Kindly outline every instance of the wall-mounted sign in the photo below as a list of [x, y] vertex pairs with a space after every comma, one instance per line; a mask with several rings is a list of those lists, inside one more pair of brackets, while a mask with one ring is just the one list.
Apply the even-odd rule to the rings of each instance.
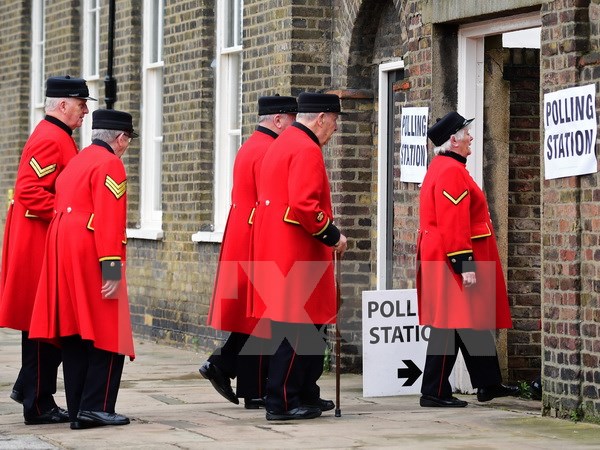
[[550, 179], [594, 173], [598, 171], [597, 160], [595, 151], [597, 130], [596, 109], [595, 102], [596, 92], [595, 83], [584, 86], [566, 89], [544, 95], [543, 119], [544, 123], [544, 143], [545, 179]]
[[406, 107], [402, 109], [401, 120], [400, 153], [400, 181], [407, 182], [421, 183], [427, 170], [427, 163], [428, 159], [427, 150], [427, 129], [428, 107]]

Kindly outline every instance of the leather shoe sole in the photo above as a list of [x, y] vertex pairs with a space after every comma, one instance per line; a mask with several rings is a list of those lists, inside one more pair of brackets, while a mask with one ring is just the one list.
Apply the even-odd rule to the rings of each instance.
[[468, 402], [453, 397], [446, 399], [436, 397], [427, 395], [422, 395], [420, 399], [420, 407], [452, 407], [456, 408], [461, 407], [466, 407], [468, 404]]
[[309, 402], [303, 402], [303, 406], [314, 408], [318, 408], [323, 412], [332, 410], [336, 407], [333, 401], [319, 398], [315, 401]]
[[101, 426], [115, 426], [126, 425], [130, 423], [129, 418], [120, 414], [114, 413], [109, 413], [101, 411], [80, 411], [77, 415], [77, 421], [71, 423], [71, 429], [77, 429]]
[[24, 399], [23, 394], [23, 393], [14, 389], [13, 389], [10, 395], [10, 398], [16, 402], [20, 404], [22, 404]]
[[38, 425], [49, 424], [64, 423], [69, 421], [69, 417], [68, 412], [64, 409], [57, 406], [42, 414], [38, 416], [32, 417], [25, 417], [24, 423], [27, 425]]
[[244, 405], [245, 409], [256, 409], [265, 408], [265, 402], [264, 398], [255, 398], [253, 399], [249, 398], [245, 398], [244, 401]]
[[216, 365], [207, 361], [198, 369], [202, 377], [210, 381], [216, 391], [229, 401], [235, 404], [239, 404], [239, 400], [231, 388], [231, 384], [229, 379]]
[[301, 420], [312, 419], [321, 416], [321, 409], [315, 408], [302, 406], [282, 413], [278, 413], [267, 411], [266, 416], [266, 420], [271, 421], [282, 420]]
[[480, 402], [486, 402], [496, 398], [510, 396], [518, 396], [520, 391], [517, 386], [507, 386], [500, 384], [500, 385], [482, 388], [478, 388], [477, 393], [477, 400]]

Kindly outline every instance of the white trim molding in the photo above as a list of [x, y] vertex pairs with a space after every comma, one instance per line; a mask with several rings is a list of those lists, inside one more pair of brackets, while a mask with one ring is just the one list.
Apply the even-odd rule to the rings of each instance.
[[387, 168], [389, 163], [387, 150], [388, 146], [388, 124], [387, 115], [389, 107], [388, 102], [389, 93], [388, 90], [388, 77], [390, 72], [404, 68], [404, 60], [399, 60], [379, 65], [379, 86], [378, 129], [378, 177], [377, 184], [378, 188], [377, 205], [377, 273], [376, 277], [377, 281], [377, 290], [391, 289], [391, 286], [387, 286], [387, 281], [386, 277], [388, 266], [391, 262], [392, 255], [387, 255], [387, 240], [392, 238], [387, 233], [387, 208], [388, 194], [387, 190], [388, 182], [388, 173]]

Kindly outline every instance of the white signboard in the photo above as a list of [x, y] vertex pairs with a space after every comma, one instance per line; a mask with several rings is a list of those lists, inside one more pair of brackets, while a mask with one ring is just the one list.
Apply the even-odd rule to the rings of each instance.
[[401, 121], [400, 152], [400, 181], [407, 182], [421, 183], [425, 175], [427, 168], [427, 129], [428, 107], [406, 107], [402, 109]]
[[544, 143], [545, 179], [550, 179], [594, 173], [598, 171], [595, 149], [597, 130], [595, 98], [596, 94], [595, 83], [585, 86], [570, 88], [544, 95], [544, 110], [543, 114], [544, 126]]
[[363, 291], [362, 304], [363, 360], [363, 396], [367, 397], [420, 394], [420, 390], [429, 334], [429, 327], [420, 327], [418, 320], [418, 311], [416, 289], [405, 290]]

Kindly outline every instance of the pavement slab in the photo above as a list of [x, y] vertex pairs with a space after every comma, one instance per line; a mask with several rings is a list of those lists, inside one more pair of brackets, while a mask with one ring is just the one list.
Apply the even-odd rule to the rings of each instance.
[[[312, 420], [275, 422], [265, 421], [265, 410], [248, 410], [228, 402], [215, 391], [210, 383], [199, 375], [198, 368], [209, 354], [165, 346], [146, 340], [136, 339], [136, 360], [126, 362], [116, 411], [131, 418], [131, 425], [71, 431], [68, 424], [24, 426], [21, 407], [8, 397], [20, 366], [20, 332], [0, 328], [0, 449], [109, 449], [113, 450], [230, 449], [372, 449], [392, 448], [417, 449], [600, 449], [600, 426], [542, 417], [540, 402], [515, 398], [502, 398], [484, 404], [477, 402], [474, 395], [456, 395], [470, 403], [462, 409], [420, 408], [418, 396], [405, 396], [366, 398], [362, 396], [362, 376], [353, 374], [341, 374], [341, 418], [334, 417], [334, 411], [325, 412], [321, 417]], [[320, 382], [323, 398], [335, 399], [335, 376], [325, 373]], [[59, 372], [59, 387], [55, 398], [59, 405], [65, 407], [64, 386]]]

